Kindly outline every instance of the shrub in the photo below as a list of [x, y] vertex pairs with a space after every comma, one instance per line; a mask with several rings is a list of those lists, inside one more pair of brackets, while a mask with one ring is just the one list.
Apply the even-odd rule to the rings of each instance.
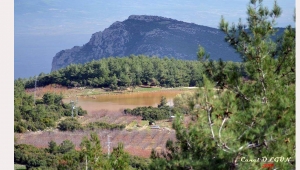
[[110, 124], [103, 122], [91, 122], [93, 123], [89, 123], [86, 127], [91, 130], [98, 129], [105, 129], [114, 130], [116, 129], [121, 130], [125, 128], [125, 125]]
[[58, 129], [62, 131], [72, 131], [82, 129], [82, 127], [78, 121], [77, 119], [72, 118], [68, 118], [62, 121], [58, 124]]

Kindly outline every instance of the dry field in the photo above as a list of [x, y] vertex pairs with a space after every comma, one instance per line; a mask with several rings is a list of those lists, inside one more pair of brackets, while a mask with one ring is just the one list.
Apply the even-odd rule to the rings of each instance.
[[[112, 124], [123, 124], [127, 127], [123, 130], [100, 130], [100, 129], [92, 131], [86, 130], [85, 131], [81, 130], [72, 132], [63, 132], [56, 129], [52, 129], [47, 131], [29, 132], [21, 134], [15, 133], [16, 143], [21, 144], [21, 143], [33, 145], [37, 147], [44, 148], [48, 147], [48, 143], [52, 140], [59, 144], [65, 140], [70, 140], [76, 145], [76, 149], [80, 149], [80, 144], [84, 136], [89, 136], [91, 132], [96, 132], [100, 139], [102, 146], [103, 152], [107, 153], [107, 137], [110, 136], [111, 145], [111, 149], [117, 146], [120, 141], [124, 144], [125, 151], [133, 155], [144, 157], [149, 157], [152, 149], [159, 151], [164, 150], [167, 139], [176, 140], [175, 132], [172, 128], [172, 122], [165, 120], [155, 122], [160, 126], [160, 129], [149, 129], [148, 121], [144, 121], [139, 117], [124, 114], [122, 110], [115, 111], [107, 110], [95, 110], [83, 105], [83, 109], [88, 110], [88, 115], [77, 117], [78, 120], [83, 126], [91, 122], [106, 122]], [[37, 98], [41, 98], [46, 92], [50, 92], [63, 95], [65, 101], [70, 99], [75, 97], [73, 96], [91, 97], [99, 95], [107, 95], [109, 93], [102, 89], [84, 89], [74, 88], [70, 89], [57, 85], [49, 85], [45, 87], [37, 89], [36, 94]], [[33, 94], [35, 89], [26, 89], [27, 93]], [[185, 125], [189, 122], [189, 118], [184, 118]], [[81, 105], [79, 100], [79, 105]]]
[[[111, 124], [125, 124], [126, 128], [123, 130], [79, 130], [72, 132], [63, 132], [56, 129], [52, 129], [47, 131], [29, 132], [23, 133], [21, 134], [15, 133], [16, 144], [29, 144], [37, 147], [44, 148], [48, 147], [48, 143], [52, 140], [59, 144], [65, 140], [70, 140], [76, 145], [76, 149], [80, 149], [80, 144], [82, 140], [85, 136], [89, 137], [90, 133], [94, 132], [98, 134], [100, 140], [102, 145], [103, 152], [107, 154], [107, 141], [109, 136], [112, 143], [110, 148], [116, 147], [119, 142], [122, 142], [126, 151], [132, 155], [149, 158], [152, 149], [159, 151], [165, 150], [165, 145], [168, 139], [176, 140], [175, 130], [171, 128], [172, 122], [165, 120], [157, 121], [156, 124], [160, 126], [160, 129], [151, 129], [148, 124], [148, 121], [141, 120], [141, 117], [126, 115], [120, 112], [114, 112], [102, 110], [102, 111], [90, 113], [88, 115], [77, 118], [82, 125], [97, 121], [110, 123]], [[184, 118], [184, 122], [187, 126], [191, 120], [189, 115]]]
[[37, 147], [44, 148], [48, 147], [48, 143], [52, 140], [59, 144], [64, 140], [68, 140], [72, 141], [76, 145], [76, 149], [80, 149], [80, 144], [84, 136], [89, 136], [93, 132], [97, 133], [101, 142], [103, 151], [106, 153], [107, 151], [107, 136], [110, 136], [111, 148], [116, 147], [119, 142], [122, 142], [126, 151], [131, 154], [142, 157], [149, 157], [152, 149], [159, 151], [165, 149], [165, 144], [168, 139], [175, 140], [175, 131], [171, 127], [172, 123], [165, 120], [157, 121], [157, 124], [162, 128], [158, 129], [151, 129], [148, 125], [148, 121], [144, 121], [139, 117], [124, 114], [120, 112], [113, 112], [105, 110], [101, 110], [101, 111], [89, 113], [87, 115], [76, 118], [83, 126], [91, 122], [106, 122], [112, 124], [125, 124], [126, 128], [122, 130], [80, 130], [72, 132], [63, 132], [56, 129], [52, 129], [47, 131], [29, 132], [23, 133], [21, 134], [15, 133], [16, 143], [19, 144], [29, 144]]
[[175, 130], [159, 129], [146, 129], [144, 130], [133, 130], [129, 131], [125, 130], [103, 130], [85, 131], [63, 132], [56, 130], [49, 131], [29, 132], [21, 134], [15, 134], [16, 143], [20, 144], [20, 143], [33, 145], [37, 147], [44, 148], [48, 147], [48, 143], [52, 140], [59, 144], [64, 140], [68, 140], [72, 141], [75, 145], [76, 149], [80, 149], [80, 144], [84, 136], [89, 136], [91, 132], [97, 133], [101, 142], [103, 151], [106, 153], [107, 151], [107, 138], [109, 134], [111, 144], [111, 148], [116, 147], [120, 141], [124, 144], [125, 151], [133, 155], [144, 157], [149, 157], [151, 152], [152, 148], [156, 149], [158, 151], [165, 149], [165, 144], [168, 139], [175, 140]]
[[[68, 88], [60, 85], [52, 84], [53, 85], [48, 85], [44, 87], [37, 87], [36, 90], [36, 94], [37, 98], [42, 98], [43, 95], [48, 92], [59, 94], [63, 94], [63, 95], [67, 94]], [[33, 88], [29, 89], [26, 89], [26, 92], [30, 94], [34, 94], [35, 89]]]

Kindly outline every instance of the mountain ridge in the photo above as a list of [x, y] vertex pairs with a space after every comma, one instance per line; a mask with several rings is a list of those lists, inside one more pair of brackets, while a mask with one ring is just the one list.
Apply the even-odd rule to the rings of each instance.
[[128, 56], [132, 54], [137, 55], [143, 54], [143, 55], [163, 57], [172, 57], [177, 59], [192, 60], [197, 60], [196, 55], [199, 45], [203, 46], [211, 56], [211, 59], [216, 60], [220, 58], [226, 61], [240, 61], [239, 55], [224, 40], [225, 34], [218, 29], [186, 22], [164, 17], [145, 15], [130, 15], [125, 21], [117, 21], [102, 31], [96, 32], [93, 34], [88, 42], [82, 46], [75, 46], [70, 49], [62, 50], [53, 57], [51, 71], [57, 70], [71, 64], [85, 63], [90, 61], [112, 56], [119, 57]]

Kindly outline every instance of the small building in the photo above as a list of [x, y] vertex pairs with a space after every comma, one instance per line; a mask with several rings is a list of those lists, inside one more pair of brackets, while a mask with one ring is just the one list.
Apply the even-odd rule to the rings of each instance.
[[174, 120], [175, 116], [170, 116], [169, 121], [172, 122]]
[[152, 129], [159, 129], [161, 128], [157, 125], [153, 125], [149, 127]]

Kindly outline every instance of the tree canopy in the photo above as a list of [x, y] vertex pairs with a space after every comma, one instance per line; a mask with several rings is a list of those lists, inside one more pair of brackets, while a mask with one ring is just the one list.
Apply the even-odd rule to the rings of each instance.
[[[270, 38], [276, 31], [275, 27], [276, 21], [282, 11], [275, 1], [273, 8], [269, 9], [263, 5], [262, 0], [251, 0], [247, 9], [248, 18], [246, 24], [239, 23], [230, 26], [222, 16], [219, 28], [226, 33], [225, 39], [241, 56], [247, 77], [243, 76], [233, 67], [227, 71], [222, 71], [224, 64], [219, 60], [218, 72], [211, 72], [209, 62], [206, 66], [207, 72], [203, 79], [204, 85], [193, 97], [191, 106], [199, 106], [190, 108], [197, 118], [187, 129], [182, 122], [181, 115], [177, 115], [173, 125], [176, 132], [177, 141], [170, 141], [166, 142], [167, 151], [160, 153], [152, 152], [152, 161], [149, 169], [257, 169], [263, 167], [264, 163], [261, 159], [266, 158], [268, 162], [272, 162], [275, 168], [284, 169], [295, 169], [295, 29], [288, 25], [283, 35], [276, 40]], [[204, 50], [200, 49], [198, 54], [199, 59], [203, 60]], [[275, 157], [280, 157], [283, 161], [274, 161]]]
[[[79, 87], [83, 86], [96, 87], [107, 87], [115, 90], [122, 87], [137, 86], [141, 85], [169, 87], [190, 86], [199, 86], [201, 83], [203, 72], [203, 62], [191, 61], [166, 58], [148, 57], [143, 55], [135, 56], [133, 55], [128, 57], [110, 57], [95, 61], [89, 62], [85, 64], [72, 64], [62, 69], [46, 74], [42, 74], [38, 76], [38, 86], [45, 86], [51, 84], [58, 84], [69, 87]], [[25, 86], [27, 88], [34, 88], [35, 79], [31, 78], [26, 81]], [[239, 67], [239, 63], [229, 62], [236, 65]], [[214, 65], [215, 61], [210, 63]]]

